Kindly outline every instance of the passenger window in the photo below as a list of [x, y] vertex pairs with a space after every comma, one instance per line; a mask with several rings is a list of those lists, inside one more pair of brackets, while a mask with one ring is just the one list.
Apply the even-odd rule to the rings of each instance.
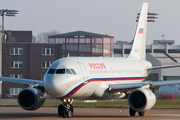
[[73, 74], [76, 75], [76, 72], [72, 69], [70, 69]]
[[65, 74], [65, 69], [57, 69], [56, 72], [56, 74]]
[[66, 69], [66, 73], [68, 74], [72, 74], [70, 70], [71, 69]]
[[54, 74], [55, 73], [55, 69], [49, 69], [48, 74]]

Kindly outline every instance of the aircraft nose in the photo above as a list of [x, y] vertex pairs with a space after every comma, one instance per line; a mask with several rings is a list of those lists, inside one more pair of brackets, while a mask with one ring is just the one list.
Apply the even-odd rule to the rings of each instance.
[[60, 79], [57, 77], [52, 76], [54, 75], [45, 75], [44, 78], [44, 87], [48, 94], [52, 96], [53, 97], [58, 98], [56, 97], [60, 97], [62, 92], [61, 91]]

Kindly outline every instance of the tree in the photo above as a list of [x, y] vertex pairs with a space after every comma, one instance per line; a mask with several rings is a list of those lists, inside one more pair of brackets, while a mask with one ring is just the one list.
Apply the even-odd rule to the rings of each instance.
[[51, 30], [53, 31], [39, 33], [36, 38], [37, 38], [37, 42], [40, 43], [48, 43], [48, 36], [53, 35], [60, 34], [60, 32], [56, 30]]

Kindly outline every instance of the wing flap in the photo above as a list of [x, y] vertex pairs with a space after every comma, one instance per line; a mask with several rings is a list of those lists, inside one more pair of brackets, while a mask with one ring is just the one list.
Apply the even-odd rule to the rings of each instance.
[[41, 86], [43, 86], [43, 81], [36, 80], [24, 79], [11, 78], [7, 77], [0, 77], [0, 81], [4, 81], [9, 82], [18, 83], [28, 85], [32, 85], [37, 84]]

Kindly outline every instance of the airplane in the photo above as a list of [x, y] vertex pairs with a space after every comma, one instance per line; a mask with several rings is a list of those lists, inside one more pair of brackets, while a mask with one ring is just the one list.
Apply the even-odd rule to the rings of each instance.
[[160, 81], [154, 82], [150, 81], [146, 81], [146, 77], [150, 74], [151, 70], [158, 69], [170, 68], [175, 67], [180, 67], [180, 64], [172, 65], [154, 66], [148, 61], [144, 59], [146, 58], [145, 54], [147, 23], [148, 3], [143, 3], [140, 15], [135, 34], [133, 45], [130, 54], [126, 57], [68, 57], [57, 60], [51, 65], [44, 76], [43, 81], [24, 79], [19, 79], [4, 77], [0, 77], [1, 81], [11, 82], [29, 85], [29, 87], [24, 89], [19, 93], [18, 98], [18, 102], [21, 107], [26, 110], [35, 110], [39, 108], [43, 105], [45, 100], [44, 95], [46, 93], [53, 97], [61, 100], [63, 104], [58, 105], [58, 114], [64, 118], [68, 117], [68, 118], [72, 117], [74, 112], [72, 104], [73, 99], [82, 100], [106, 100], [123, 98], [126, 95], [128, 95], [128, 102], [130, 106], [129, 111], [130, 116], [135, 116], [136, 112], [140, 116], [144, 116], [146, 111], [152, 108], [156, 101], [155, 93], [159, 88], [160, 86], [173, 85], [180, 84], [180, 81]]
[[167, 99], [171, 100], [176, 99], [180, 99], [180, 85], [172, 85], [170, 86], [164, 86], [160, 87], [160, 91], [156, 91], [156, 95], [155, 93], [157, 99]]

